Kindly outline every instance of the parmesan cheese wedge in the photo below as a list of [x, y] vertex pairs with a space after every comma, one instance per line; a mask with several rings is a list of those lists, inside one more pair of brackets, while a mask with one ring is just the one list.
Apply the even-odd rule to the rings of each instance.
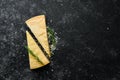
[[28, 31], [26, 31], [27, 41], [28, 46], [31, 51], [33, 51], [36, 56], [41, 60], [43, 64], [42, 64], [36, 60], [34, 56], [32, 56], [29, 52], [29, 59], [30, 69], [34, 69], [39, 68], [43, 66], [48, 64], [49, 62], [49, 61], [41, 50], [38, 46], [37, 44], [32, 37]]
[[47, 32], [46, 27], [45, 16], [43, 15], [38, 15], [40, 16], [36, 16], [27, 20], [26, 23], [27, 25], [35, 36], [40, 43], [43, 47], [47, 53], [49, 57], [51, 56], [50, 51], [49, 44], [48, 43]]

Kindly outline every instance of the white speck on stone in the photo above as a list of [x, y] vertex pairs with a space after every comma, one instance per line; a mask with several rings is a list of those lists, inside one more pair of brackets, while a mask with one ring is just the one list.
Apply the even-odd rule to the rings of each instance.
[[60, 5], [63, 6], [62, 2]]
[[110, 30], [110, 27], [107, 27], [107, 30]]
[[52, 21], [54, 20], [50, 19], [50, 23], [54, 22]]
[[55, 70], [51, 69], [52, 72]]

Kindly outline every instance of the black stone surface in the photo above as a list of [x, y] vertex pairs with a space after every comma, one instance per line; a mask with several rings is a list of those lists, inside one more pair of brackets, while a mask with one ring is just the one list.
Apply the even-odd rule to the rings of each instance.
[[[119, 0], [0, 0], [0, 80], [120, 80], [120, 5]], [[47, 26], [48, 25], [54, 29], [57, 33], [57, 35], [60, 39], [58, 40], [57, 49], [54, 56], [52, 57], [51, 64], [39, 69], [30, 71], [29, 67], [28, 56], [26, 49], [24, 47], [27, 43], [26, 44], [25, 27], [26, 27], [25, 22], [25, 21], [31, 17], [42, 14], [46, 15], [47, 22]]]

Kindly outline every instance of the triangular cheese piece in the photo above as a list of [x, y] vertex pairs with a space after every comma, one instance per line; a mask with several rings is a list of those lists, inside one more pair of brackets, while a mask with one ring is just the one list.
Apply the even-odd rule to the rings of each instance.
[[32, 37], [28, 31], [26, 31], [27, 41], [27, 42], [29, 49], [33, 51], [36, 56], [38, 56], [38, 57], [44, 64], [44, 65], [37, 61], [34, 56], [32, 56], [29, 52], [29, 59], [30, 69], [35, 69], [43, 66], [49, 63], [49, 61], [41, 50], [38, 46], [37, 44]]
[[50, 50], [48, 42], [47, 34], [46, 27], [45, 16], [43, 15], [39, 15], [41, 16], [37, 16], [30, 19], [26, 21], [26, 23], [32, 32], [40, 43], [48, 54], [50, 57], [51, 53], [50, 55]]

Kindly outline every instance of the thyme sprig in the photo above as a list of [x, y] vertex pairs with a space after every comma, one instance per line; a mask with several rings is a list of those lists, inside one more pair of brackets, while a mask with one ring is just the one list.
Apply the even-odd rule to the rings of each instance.
[[48, 37], [50, 45], [56, 46], [56, 43], [55, 34], [54, 30], [49, 27], [47, 27]]
[[37, 61], [43, 65], [45, 64], [40, 60], [38, 56], [36, 56], [32, 50], [27, 46], [24, 47], [28, 50], [28, 51]]

